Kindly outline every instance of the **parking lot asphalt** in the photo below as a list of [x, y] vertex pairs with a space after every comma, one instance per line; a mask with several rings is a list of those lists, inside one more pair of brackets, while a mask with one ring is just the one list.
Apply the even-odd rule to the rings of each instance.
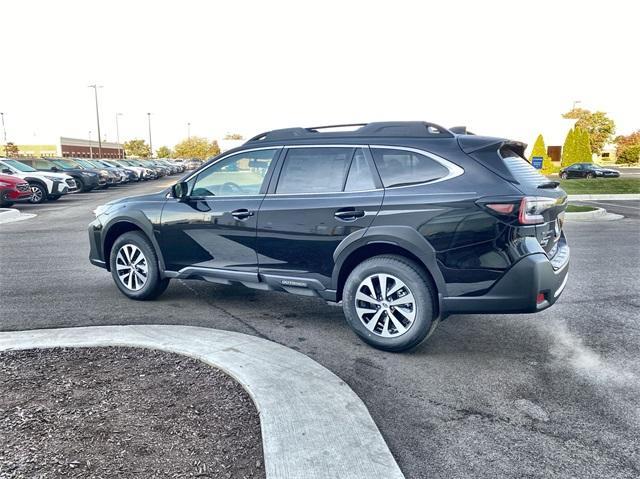
[[640, 222], [637, 215], [617, 221], [584, 223], [567, 222], [565, 227], [572, 249], [570, 277], [565, 293], [554, 307], [536, 315], [464, 315], [447, 318], [429, 341], [408, 354], [385, 353], [366, 346], [347, 328], [341, 310], [316, 299], [192, 281], [173, 281], [166, 293], [154, 302], [132, 302], [118, 292], [108, 272], [89, 265], [86, 227], [96, 206], [114, 198], [154, 191], [170, 183], [170, 179], [100, 192], [72, 195], [47, 205], [18, 207], [39, 216], [22, 222], [0, 225], [1, 330], [117, 324], [188, 324], [241, 332], [263, 337], [303, 352], [342, 378], [364, 400], [407, 478], [469, 477], [578, 477], [637, 478], [640, 474], [640, 246]]

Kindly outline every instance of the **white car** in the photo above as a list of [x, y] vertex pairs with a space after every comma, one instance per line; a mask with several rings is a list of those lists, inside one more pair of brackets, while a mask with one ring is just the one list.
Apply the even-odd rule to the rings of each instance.
[[30, 203], [41, 203], [48, 200], [57, 200], [63, 195], [70, 193], [76, 192], [78, 188], [73, 178], [67, 174], [61, 173], [39, 171], [14, 159], [0, 158], [0, 173], [7, 174], [22, 178], [29, 183], [32, 193]]

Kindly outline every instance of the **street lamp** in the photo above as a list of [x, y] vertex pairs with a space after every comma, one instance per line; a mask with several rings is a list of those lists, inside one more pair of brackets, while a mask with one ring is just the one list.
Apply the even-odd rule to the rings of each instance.
[[123, 113], [116, 113], [115, 119], [116, 121], [116, 131], [118, 150], [118, 157], [119, 159], [124, 158], [123, 152], [120, 146], [119, 137], [119, 128], [118, 117], [123, 115], [121, 114]]
[[576, 109], [576, 105], [580, 103], [583, 103], [579, 100], [574, 100], [573, 103], [572, 110], [575, 110]]
[[189, 122], [187, 123], [188, 133], [188, 139], [190, 139], [190, 131], [191, 123]]
[[153, 157], [152, 139], [151, 130], [151, 113], [147, 113], [148, 117], [148, 127], [149, 137], [150, 155], [152, 159]]
[[89, 132], [89, 142], [90, 154], [90, 158], [93, 159], [93, 152], [91, 136], [92, 133], [90, 129]]
[[0, 116], [2, 119], [2, 123], [4, 138], [4, 143], [6, 146], [7, 142], [7, 139], [5, 123], [4, 117], [5, 113], [4, 112], [0, 112]]
[[101, 137], [100, 126], [100, 121], [98, 103], [98, 96], [97, 92], [98, 88], [102, 88], [102, 86], [95, 84], [91, 85], [89, 85], [89, 88], [93, 88], [94, 89], [97, 124], [97, 128], [99, 148], [99, 157], [102, 158], [102, 147], [101, 143], [102, 143]]

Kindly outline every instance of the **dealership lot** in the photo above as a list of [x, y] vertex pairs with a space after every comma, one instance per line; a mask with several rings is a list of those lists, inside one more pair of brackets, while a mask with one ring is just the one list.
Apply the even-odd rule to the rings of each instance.
[[409, 354], [384, 353], [363, 345], [347, 327], [340, 310], [319, 300], [206, 283], [173, 281], [166, 293], [155, 302], [132, 302], [120, 294], [107, 273], [89, 264], [86, 228], [95, 207], [117, 197], [154, 192], [176, 181], [163, 178], [155, 182], [71, 195], [46, 205], [18, 205], [19, 210], [39, 215], [27, 221], [0, 225], [2, 330], [117, 324], [188, 324], [237, 331], [263, 337], [305, 353], [344, 379], [365, 402], [407, 477], [637, 477], [640, 473], [640, 410], [637, 399], [640, 388], [640, 300], [638, 294], [640, 263], [640, 219], [633, 209], [639, 202], [620, 202], [631, 213], [625, 220], [597, 223], [567, 223], [566, 230], [573, 250], [569, 286], [556, 306], [537, 315], [511, 316], [455, 316], [444, 322], [430, 341]]

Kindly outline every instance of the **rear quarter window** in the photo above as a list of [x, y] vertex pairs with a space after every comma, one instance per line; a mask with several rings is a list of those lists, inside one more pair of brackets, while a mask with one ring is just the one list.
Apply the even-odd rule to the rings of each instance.
[[424, 155], [415, 152], [396, 149], [376, 148], [371, 148], [375, 163], [385, 187], [401, 186], [428, 182], [443, 178], [449, 174], [449, 170], [438, 162]]

